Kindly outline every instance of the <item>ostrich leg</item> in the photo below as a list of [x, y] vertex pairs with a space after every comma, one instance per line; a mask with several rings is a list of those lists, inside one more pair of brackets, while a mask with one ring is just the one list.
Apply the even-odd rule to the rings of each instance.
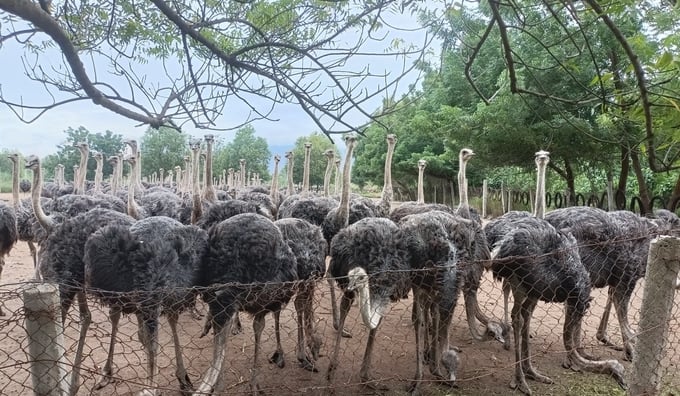
[[[608, 294], [608, 298], [596, 335], [597, 339], [606, 345], [612, 347], [617, 350], [625, 349], [625, 360], [632, 361], [633, 345], [632, 340], [634, 337], [634, 333], [628, 321], [628, 308], [631, 295], [634, 287], [622, 287], [609, 287]], [[612, 304], [614, 305], [621, 330], [624, 345], [623, 348], [617, 346], [608, 339], [607, 332], [607, 327]]]
[[83, 351], [87, 333], [91, 322], [91, 314], [87, 305], [86, 297], [84, 293], [80, 292], [77, 295], [81, 321], [81, 326], [78, 343], [73, 365], [74, 369], [72, 373], [69, 395], [75, 395], [80, 385], [80, 372], [82, 361]]
[[[307, 341], [307, 346], [312, 356], [313, 362], [318, 361], [322, 342], [321, 337], [317, 334], [314, 315], [314, 303], [313, 299], [315, 287], [315, 282], [309, 285], [308, 293], [304, 302], [304, 309], [305, 315], [304, 319], [305, 323], [305, 330]], [[315, 367], [312, 371], [316, 372], [318, 371]]]
[[408, 391], [411, 396], [420, 395], [420, 387], [423, 377], [424, 347], [425, 328], [423, 306], [422, 307], [423, 302], [419, 292], [414, 292], [414, 298], [412, 310], [412, 318], [415, 332], [416, 348], [416, 372], [413, 383], [410, 386]]
[[255, 395], [263, 394], [259, 384], [259, 372], [260, 368], [259, 363], [259, 359], [261, 344], [261, 337], [265, 324], [265, 318], [266, 312], [262, 312], [255, 315], [253, 319], [253, 326], [255, 341], [253, 366], [250, 386], [252, 394]]
[[533, 366], [531, 361], [530, 344], [529, 345], [530, 337], [529, 333], [530, 331], [530, 324], [533, 313], [538, 302], [538, 300], [530, 298], [526, 298], [522, 304], [521, 309], [521, 313], [523, 321], [523, 327], [521, 335], [522, 337], [522, 352], [523, 358], [521, 362], [522, 368], [527, 378], [548, 384], [554, 383], [552, 379], [539, 373]]
[[168, 320], [172, 333], [174, 346], [176, 365], [176, 372], [175, 374], [180, 384], [180, 388], [183, 394], [187, 394], [193, 390], [193, 386], [188, 375], [183, 359], [182, 349], [177, 331], [178, 315], [174, 312], [168, 315]]
[[236, 312], [231, 315], [231, 319], [223, 326], [215, 325], [215, 333], [213, 345], [213, 360], [208, 370], [202, 379], [198, 387], [194, 393], [194, 396], [206, 395], [211, 394], [217, 385], [220, 379], [220, 376], [226, 355], [227, 339], [227, 334], [230, 330], [231, 321], [235, 320]]
[[[313, 372], [318, 372], [314, 364], [318, 356], [320, 345], [316, 345], [312, 313], [312, 295], [309, 289], [310, 285], [304, 285], [296, 297], [294, 301], [297, 317], [297, 343], [296, 354], [300, 367]], [[307, 344], [312, 354], [311, 359], [306, 355], [305, 344]]]
[[277, 344], [276, 350], [273, 355], [269, 358], [269, 362], [275, 364], [280, 368], [284, 368], [285, 366], [284, 354], [281, 342], [280, 327], [280, 310], [273, 313], [275, 321], [275, 328], [276, 346]]
[[112, 306], [109, 312], [109, 316], [112, 327], [107, 358], [106, 362], [101, 371], [101, 378], [95, 386], [96, 390], [100, 389], [111, 383], [112, 368], [115, 345], [115, 340], [117, 335], [119, 322], [121, 315], [121, 310]]
[[142, 313], [137, 313], [138, 325], [138, 332], [140, 340], [144, 347], [147, 357], [147, 376], [145, 388], [136, 395], [138, 396], [156, 396], [160, 394], [156, 381], [159, 371], [157, 363], [158, 341], [158, 314], [151, 317], [146, 316]]
[[[332, 356], [328, 368], [327, 375], [327, 379], [329, 386], [332, 385], [336, 368], [337, 370], [340, 348], [340, 344], [342, 337], [342, 332], [338, 331], [337, 330], [336, 335], [335, 343]], [[353, 299], [352, 297], [348, 297], [345, 293], [342, 294], [339, 310], [338, 328], [343, 328], [345, 321], [347, 315], [350, 309]]]
[[34, 279], [38, 281], [41, 281], [42, 277], [40, 271], [40, 269], [37, 263], [37, 250], [35, 244], [31, 241], [27, 241], [31, 256], [33, 260], [35, 273], [34, 274]]
[[373, 347], [375, 340], [375, 336], [377, 332], [377, 327], [369, 330], [366, 348], [364, 356], [360, 370], [360, 380], [368, 387], [375, 390], [384, 391], [389, 389], [383, 384], [375, 380], [370, 373], [371, 369], [372, 353]]

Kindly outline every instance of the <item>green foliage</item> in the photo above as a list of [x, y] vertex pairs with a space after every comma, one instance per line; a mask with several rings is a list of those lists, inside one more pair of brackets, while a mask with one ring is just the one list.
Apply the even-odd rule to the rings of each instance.
[[223, 169], [233, 168], [237, 172], [240, 168], [239, 159], [246, 159], [246, 172], [259, 173], [261, 180], [269, 180], [270, 176], [268, 170], [268, 165], [272, 155], [269, 149], [267, 142], [264, 138], [255, 136], [255, 129], [250, 125], [246, 125], [238, 130], [235, 135], [233, 141], [220, 148], [215, 149], [213, 164], [214, 175], [220, 175]]
[[167, 176], [169, 170], [173, 170], [175, 166], [184, 167], [183, 157], [189, 153], [187, 148], [188, 136], [172, 128], [162, 127], [158, 129], [148, 128], [141, 140], [142, 160], [142, 175], [148, 176], [162, 168]]
[[[73, 181], [73, 166], [80, 163], [80, 153], [74, 145], [80, 142], [88, 142], [90, 149], [90, 155], [94, 151], [101, 152], [104, 156], [103, 173], [105, 180], [112, 172], [112, 166], [108, 163], [107, 158], [118, 153], [124, 149], [124, 143], [121, 135], [112, 132], [108, 130], [103, 133], [92, 133], [84, 127], [81, 126], [76, 129], [70, 127], [63, 132], [66, 134], [65, 144], [57, 145], [58, 151], [54, 154], [48, 156], [42, 160], [42, 165], [46, 180], [51, 179], [52, 172], [58, 163], [64, 165], [64, 176], [67, 181]], [[87, 169], [88, 169], [87, 180], [93, 180], [96, 167], [96, 161], [89, 159]]]
[[[315, 132], [307, 136], [303, 136], [296, 139], [294, 147], [292, 150], [294, 156], [293, 175], [294, 182], [302, 184], [303, 178], [305, 151], [304, 145], [308, 142], [312, 144], [310, 152], [310, 187], [315, 186], [323, 187], [325, 172], [328, 163], [327, 158], [324, 154], [325, 150], [332, 149], [335, 153], [335, 158], [339, 158], [339, 152], [337, 149], [326, 136], [318, 132]], [[288, 166], [284, 166], [282, 173], [286, 174]], [[334, 177], [332, 177], [330, 183], [334, 183]]]

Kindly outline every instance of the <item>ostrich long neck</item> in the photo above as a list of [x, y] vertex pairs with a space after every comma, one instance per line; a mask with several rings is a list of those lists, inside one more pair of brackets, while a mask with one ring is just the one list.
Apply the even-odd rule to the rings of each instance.
[[293, 175], [293, 168], [294, 162], [293, 157], [291, 154], [288, 158], [287, 167], [287, 195], [291, 196], [294, 192]]
[[80, 152], [81, 154], [80, 164], [79, 165], [77, 179], [74, 194], [83, 194], [85, 191], [85, 182], [87, 174], [87, 166], [89, 151], [85, 148], [81, 148]]
[[537, 180], [535, 205], [534, 216], [538, 218], [544, 218], [545, 212], [546, 203], [545, 198], [545, 180], [546, 168], [547, 164], [544, 160], [537, 163]]
[[31, 194], [33, 210], [37, 220], [45, 231], [49, 233], [54, 229], [55, 223], [53, 219], [46, 215], [42, 208], [40, 200], [42, 189], [42, 174], [41, 167], [39, 164], [34, 171], [32, 191], [32, 196]]
[[327, 197], [330, 195], [330, 180], [334, 164], [334, 158], [332, 155], [328, 154], [327, 159], [328, 157], [327, 165], [324, 176], [324, 196]]
[[309, 192], [309, 179], [310, 173], [311, 151], [311, 143], [306, 143], [305, 146], [305, 155], [303, 167], [303, 180], [302, 193], [305, 194]]
[[340, 193], [341, 183], [340, 163], [340, 159], [335, 160], [335, 181], [334, 192], [336, 195]]
[[103, 159], [104, 158], [96, 157], [96, 163], [97, 163], [95, 172], [94, 187], [94, 191], [98, 193], [99, 192], [101, 191], [101, 186], [103, 175]]
[[127, 210], [129, 215], [135, 219], [140, 220], [142, 216], [141, 216], [138, 205], [135, 199], [135, 190], [134, 186], [136, 185], [138, 175], [136, 170], [137, 166], [134, 160], [130, 162], [130, 181], [128, 189]]
[[370, 294], [368, 283], [367, 283], [358, 288], [358, 303], [363, 323], [370, 329], [375, 329], [379, 324], [382, 316], [380, 311], [377, 306], [373, 306], [371, 303]]
[[215, 202], [217, 199], [215, 190], [213, 185], [212, 174], [213, 176], [212, 161], [212, 141], [206, 138], [206, 150], [205, 171], [204, 176], [205, 180], [204, 185], [204, 198], [209, 202]]
[[118, 189], [118, 176], [117, 178], [118, 173], [119, 161], [115, 161], [113, 164], [113, 168], [111, 178], [111, 185], [110, 190], [111, 188], [111, 194], [116, 194]]
[[17, 158], [12, 160], [13, 165], [12, 174], [12, 195], [13, 205], [17, 213], [20, 206], [19, 191], [19, 163]]
[[347, 151], [343, 167], [342, 188], [341, 196], [339, 206], [337, 210], [337, 215], [338, 223], [347, 226], [349, 222], [349, 209], [351, 181], [351, 160], [354, 147], [354, 139], [350, 137], [347, 141]]
[[425, 166], [419, 166], [418, 174], [417, 191], [417, 203], [422, 204], [424, 204], [424, 172]]
[[462, 214], [466, 218], [470, 218], [470, 212], [469, 207], [467, 183], [466, 174], [466, 167], [467, 161], [461, 153], [459, 160], [459, 164], [458, 181], [459, 199], [460, 199], [458, 212]]
[[240, 172], [241, 188], [246, 188], [248, 185], [248, 179], [246, 171], [245, 162], [245, 160], [240, 160]]
[[270, 196], [274, 205], [274, 206], [278, 206], [278, 179], [279, 165], [279, 161], [278, 156], [276, 159], [275, 157], [275, 162], [271, 185], [270, 190]]
[[191, 223], [195, 225], [202, 215], [202, 208], [201, 195], [199, 189], [199, 168], [198, 164], [199, 156], [199, 151], [194, 149], [193, 154], [193, 158], [192, 165], [193, 175], [192, 179], [193, 185], [193, 189]]
[[394, 137], [388, 137], [387, 142], [388, 146], [386, 156], [384, 168], [384, 184], [382, 192], [381, 201], [382, 206], [389, 212], [393, 198], [393, 190], [392, 181], [391, 166], [392, 160], [395, 144]]

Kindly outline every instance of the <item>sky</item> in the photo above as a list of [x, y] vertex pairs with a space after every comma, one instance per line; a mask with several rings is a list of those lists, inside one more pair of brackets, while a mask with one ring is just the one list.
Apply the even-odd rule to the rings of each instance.
[[[11, 111], [5, 106], [0, 107], [0, 148], [16, 150], [25, 155], [33, 154], [43, 156], [57, 152], [57, 146], [65, 141], [66, 135], [63, 131], [70, 127], [75, 128], [82, 126], [94, 133], [110, 130], [126, 138], [140, 139], [148, 127], [128, 119], [96, 105], [90, 101], [80, 101], [75, 103], [58, 107], [47, 112], [37, 120], [29, 124], [24, 123]], [[270, 146], [292, 146], [298, 137], [308, 135], [319, 129], [299, 106], [292, 104], [282, 104], [276, 108], [272, 117], [279, 121], [255, 121], [253, 125], [257, 135], [266, 139]], [[45, 92], [40, 85], [30, 84], [23, 74], [23, 67], [21, 61], [22, 50], [14, 42], [6, 42], [0, 49], [0, 64], [4, 72], [0, 75], [0, 87], [4, 93], [12, 94], [12, 98], [23, 98], [28, 102], [37, 98], [44, 98]], [[377, 57], [364, 60], [369, 63], [371, 70], [376, 73], [384, 71], [398, 73], [402, 65], [393, 58]], [[400, 38], [421, 46], [425, 36], [423, 32], [407, 33], [386, 27], [387, 43], [393, 38]], [[243, 109], [227, 107], [220, 124], [234, 125], [243, 122]], [[200, 137], [207, 133], [213, 133], [226, 142], [230, 141], [235, 131], [219, 132], [211, 132], [186, 126], [183, 130], [193, 136]], [[393, 16], [392, 25], [402, 27], [417, 27], [417, 22], [410, 16]], [[406, 92], [410, 84], [417, 82], [418, 72], [413, 72], [399, 84], [398, 96]], [[379, 97], [367, 110], [372, 111], [380, 106], [383, 97]], [[367, 120], [360, 118], [350, 120], [357, 126], [362, 124]], [[363, 61], [357, 63], [357, 70], [361, 69], [364, 65]], [[375, 46], [384, 46], [384, 43], [376, 43]]]

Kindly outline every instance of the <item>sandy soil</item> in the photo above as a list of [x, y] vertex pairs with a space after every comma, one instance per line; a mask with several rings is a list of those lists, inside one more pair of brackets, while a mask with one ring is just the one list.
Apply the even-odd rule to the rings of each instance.
[[[355, 306], [350, 312], [347, 327], [355, 337], [342, 340], [340, 366], [333, 384], [327, 385], [325, 374], [334, 340], [329, 303], [329, 290], [326, 282], [321, 282], [317, 291], [317, 325], [324, 341], [317, 374], [298, 368], [295, 356], [296, 332], [293, 303], [281, 315], [286, 365], [283, 370], [265, 361], [275, 348], [273, 320], [269, 317], [263, 338], [263, 360], [261, 374], [265, 391], [272, 395], [322, 394], [331, 389], [343, 394], [405, 394], [415, 370], [415, 352], [413, 330], [410, 324], [411, 298], [394, 304], [379, 329], [372, 364], [374, 377], [380, 379], [391, 390], [377, 392], [360, 385], [358, 377], [367, 335]], [[0, 321], [0, 395], [27, 394], [32, 389], [26, 352], [27, 348], [21, 292], [33, 274], [33, 266], [26, 243], [18, 243], [7, 260], [0, 284], [0, 300], [6, 314]], [[106, 309], [92, 302], [93, 322], [89, 330], [79, 395], [130, 395], [142, 389], [146, 371], [145, 356], [136, 334], [136, 320], [132, 317], [122, 318], [115, 355], [116, 381], [99, 391], [94, 391], [98, 368], [104, 364], [110, 331]], [[461, 297], [451, 329], [451, 343], [461, 349], [462, 362], [456, 389], [450, 389], [434, 382], [431, 375], [425, 374], [424, 394], [503, 395], [513, 392], [507, 387], [513, 372], [513, 352], [504, 350], [496, 341], [478, 342], [473, 340], [467, 327]], [[579, 373], [563, 369], [561, 363], [565, 355], [561, 339], [563, 305], [539, 303], [532, 321], [532, 351], [536, 368], [553, 378], [556, 383], [549, 385], [528, 381], [535, 394], [543, 395], [598, 394], [622, 394], [614, 381], [601, 375]], [[251, 321], [243, 315], [244, 332], [229, 339], [223, 394], [248, 394], [250, 373], [254, 348]], [[187, 313], [181, 316], [180, 334], [190, 378], [196, 384], [209, 365], [212, 355], [212, 336], [199, 338], [203, 322]], [[595, 340], [595, 331], [607, 294], [602, 290], [597, 290], [584, 326], [583, 342], [588, 352], [599, 357], [622, 359], [622, 353], [601, 345]], [[160, 344], [160, 383], [164, 395], [180, 395], [174, 375], [174, 352], [167, 324], [163, 319]], [[678, 341], [680, 325], [676, 318], [669, 333], [668, 356], [664, 357], [664, 381], [680, 386]], [[503, 313], [500, 285], [486, 275], [480, 292], [481, 306], [490, 316], [501, 318]], [[66, 324], [65, 337], [68, 357], [73, 358], [79, 327], [78, 310], [72, 309]], [[642, 290], [639, 285], [632, 302], [631, 321], [636, 325]], [[609, 327], [610, 339], [617, 343], [621, 342], [617, 321], [612, 316]], [[680, 297], [676, 296], [674, 318], [679, 317]]]

